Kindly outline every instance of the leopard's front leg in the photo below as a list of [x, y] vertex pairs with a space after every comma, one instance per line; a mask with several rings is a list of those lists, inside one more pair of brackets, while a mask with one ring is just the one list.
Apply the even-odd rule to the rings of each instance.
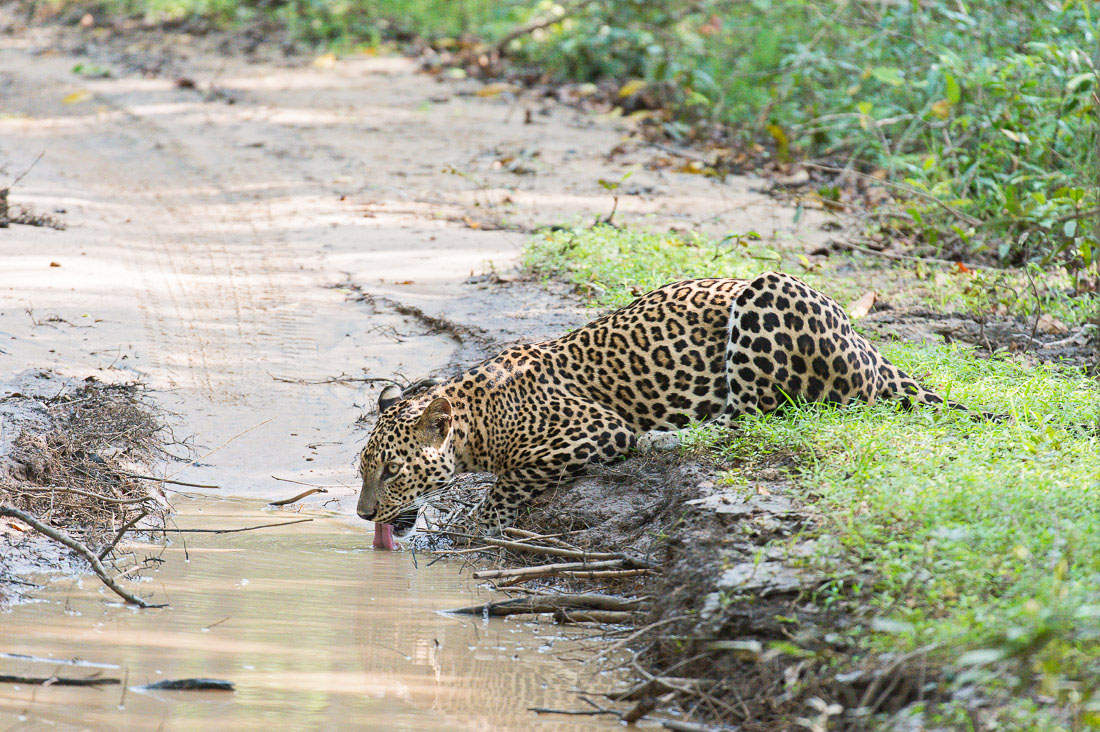
[[477, 528], [481, 534], [499, 535], [505, 527], [512, 526], [534, 499], [561, 481], [562, 475], [556, 480], [544, 470], [537, 467], [531, 467], [511, 470], [501, 474], [475, 512]]
[[533, 449], [520, 451], [513, 455], [512, 465], [498, 472], [498, 479], [476, 512], [478, 528], [495, 534], [514, 523], [539, 495], [582, 474], [586, 465], [593, 462], [605, 462], [626, 454], [635, 447], [635, 435], [625, 421], [597, 405], [585, 404], [590, 413], [582, 416], [598, 418], [586, 423], [582, 420], [548, 437]]

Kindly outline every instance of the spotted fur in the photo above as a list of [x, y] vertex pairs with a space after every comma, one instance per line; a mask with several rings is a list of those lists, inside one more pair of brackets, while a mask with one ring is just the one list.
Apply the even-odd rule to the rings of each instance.
[[490, 529], [509, 524], [534, 495], [578, 474], [588, 462], [611, 460], [632, 450], [642, 432], [682, 428], [693, 422], [727, 421], [741, 414], [770, 411], [795, 398], [844, 404], [852, 400], [898, 399], [907, 405], [944, 403], [891, 363], [852, 328], [846, 314], [836, 302], [788, 274], [769, 273], [752, 280], [702, 279], [673, 283], [646, 294], [633, 303], [556, 340], [513, 347], [453, 379], [391, 406], [386, 398], [379, 402], [382, 413], [359, 459], [363, 486], [357, 509], [363, 519], [395, 524], [409, 523], [420, 503], [446, 485], [456, 472], [488, 471], [498, 477], [480, 510], [479, 523]]

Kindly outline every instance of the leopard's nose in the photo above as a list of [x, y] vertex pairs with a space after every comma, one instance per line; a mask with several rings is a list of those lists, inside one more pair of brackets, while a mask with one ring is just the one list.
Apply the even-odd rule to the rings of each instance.
[[377, 510], [364, 511], [363, 509], [357, 508], [357, 513], [359, 517], [363, 519], [368, 521], [373, 520]]

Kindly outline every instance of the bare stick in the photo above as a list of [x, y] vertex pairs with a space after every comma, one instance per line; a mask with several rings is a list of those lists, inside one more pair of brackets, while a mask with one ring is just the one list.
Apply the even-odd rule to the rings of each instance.
[[270, 475], [274, 480], [312, 487], [323, 488], [350, 488], [353, 486], [348, 486], [341, 484], [321, 484], [311, 483], [292, 479], [282, 478], [274, 475]]
[[13, 180], [6, 188], [10, 189], [15, 187], [37, 164], [42, 158], [44, 156], [45, 150], [43, 150], [26, 169]]
[[[952, 266], [957, 266], [958, 262], [934, 257], [927, 257], [901, 254], [892, 252], [875, 250], [870, 248], [861, 246], [844, 240], [833, 240], [834, 245], [847, 249], [870, 255], [878, 256], [897, 261], [930, 262]], [[966, 266], [971, 269], [981, 269], [980, 265], [968, 264]]]
[[663, 728], [675, 732], [715, 732], [719, 728], [709, 727], [704, 725], [686, 722], [678, 720], [661, 720]]
[[314, 494], [323, 493], [328, 493], [327, 489], [323, 488], [311, 488], [290, 498], [277, 501], [270, 502], [266, 505], [273, 506], [282, 506], [292, 504], [304, 498]]
[[613, 710], [601, 709], [586, 710], [582, 709], [578, 710], [550, 708], [542, 707], [532, 707], [527, 710], [539, 714], [551, 714], [581, 716], [593, 716], [606, 715], [619, 716], [619, 712]]
[[171, 474], [167, 480], [172, 479], [185, 470], [209, 456], [222, 449], [237, 439], [251, 431], [260, 427], [274, 420], [273, 416], [241, 431], [224, 442], [201, 456], [192, 460], [175, 472]]
[[656, 707], [657, 703], [654, 698], [646, 698], [639, 701], [634, 707], [622, 716], [622, 721], [632, 725], [646, 715]]
[[454, 614], [502, 616], [517, 614], [533, 614], [551, 612], [571, 608], [621, 611], [640, 610], [644, 605], [644, 601], [640, 599], [594, 594], [564, 594], [560, 595], [541, 595], [496, 602], [490, 602], [479, 605], [445, 611]]
[[528, 544], [486, 537], [479, 537], [484, 543], [522, 552], [576, 559], [584, 561], [591, 560], [605, 560], [618, 559], [629, 565], [646, 567], [652, 566], [642, 560], [619, 553], [597, 552], [589, 552]]
[[277, 376], [269, 373], [273, 380], [284, 383], [293, 383], [307, 385], [316, 385], [346, 383], [393, 383], [393, 378], [369, 377], [355, 377], [343, 375], [336, 377], [315, 380], [295, 379]]
[[0, 683], [6, 683], [51, 686], [92, 686], [115, 685], [120, 683], [120, 679], [108, 677], [97, 677], [75, 678], [51, 676], [47, 677], [32, 677], [13, 675], [0, 675]]
[[593, 4], [597, 0], [584, 0], [566, 8], [559, 14], [532, 23], [510, 32], [494, 44], [493, 49], [498, 53], [503, 52], [512, 41], [536, 31], [559, 22]]
[[265, 528], [285, 526], [313, 521], [311, 517], [291, 521], [258, 525], [240, 528], [226, 529], [202, 529], [190, 528], [186, 529], [174, 528], [160, 528], [138, 527], [130, 530], [135, 531], [145, 531], [167, 533], [199, 533], [222, 534], [245, 532]]
[[601, 571], [569, 571], [561, 573], [569, 577], [576, 579], [619, 579], [653, 574], [653, 570], [644, 568], [638, 569], [624, 569]]
[[982, 226], [984, 222], [979, 219], [959, 210], [930, 194], [915, 188], [877, 179], [873, 176], [850, 170], [841, 169], [834, 166], [803, 162], [803, 166], [836, 173], [846, 173], [859, 177], [872, 180], [879, 184], [917, 196], [944, 209], [958, 218], [973, 226]]
[[210, 489], [220, 489], [222, 486], [210, 484], [201, 484], [174, 480], [167, 478], [143, 475], [121, 471], [117, 471], [125, 475], [132, 478], [145, 480], [182, 486]]
[[570, 570], [598, 569], [603, 568], [620, 567], [622, 563], [618, 558], [604, 561], [590, 562], [579, 562], [552, 564], [530, 567], [478, 571], [473, 573], [474, 579], [492, 579], [510, 577], [522, 577], [551, 575]]
[[555, 621], [562, 623], [576, 623], [589, 622], [613, 624], [621, 624], [630, 623], [635, 617], [634, 612], [622, 611], [592, 610], [566, 611], [555, 612]]
[[88, 547], [64, 533], [53, 528], [41, 522], [32, 516], [20, 510], [5, 506], [0, 506], [0, 516], [8, 516], [19, 520], [29, 525], [40, 533], [68, 547], [82, 556], [88, 561], [92, 569], [105, 585], [128, 603], [136, 605], [142, 608], [157, 608], [166, 607], [166, 604], [150, 604], [126, 591], [113, 580], [96, 555]]
[[112, 504], [121, 505], [141, 503], [153, 499], [152, 495], [139, 498], [123, 499], [114, 498], [73, 488], [61, 487], [48, 487], [26, 486], [16, 489], [21, 492], [57, 492], [81, 495]]
[[97, 556], [100, 561], [104, 560], [107, 556], [121, 540], [127, 531], [150, 514], [146, 511], [143, 511], [122, 526], [118, 531], [111, 541], [106, 544], [100, 551]]
[[518, 537], [520, 541], [539, 541], [570, 550], [577, 550], [575, 547], [558, 538], [572, 532], [563, 533], [548, 535], [544, 535], [533, 532], [517, 529], [513, 527], [507, 527], [502, 531], [509, 536]]

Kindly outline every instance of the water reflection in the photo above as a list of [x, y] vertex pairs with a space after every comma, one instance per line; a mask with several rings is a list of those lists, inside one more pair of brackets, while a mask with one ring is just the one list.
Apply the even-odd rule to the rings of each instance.
[[[0, 684], [0, 730], [13, 727], [239, 730], [271, 723], [282, 729], [596, 729], [618, 727], [606, 718], [539, 718], [526, 711], [529, 706], [579, 707], [573, 688], [600, 690], [610, 683], [582, 666], [557, 660], [557, 653], [568, 655], [571, 641], [552, 639], [553, 653], [542, 652], [556, 631], [553, 626], [444, 616], [434, 611], [476, 602], [479, 596], [451, 563], [413, 566], [407, 555], [370, 551], [368, 533], [328, 517], [286, 528], [225, 535], [188, 535], [164, 552], [165, 565], [140, 587], [173, 604], [168, 611], [139, 611], [115, 605], [94, 579], [56, 581], [44, 595], [50, 602], [17, 607], [0, 616], [0, 652], [37, 657], [32, 659], [0, 654], [0, 672], [38, 676], [102, 674], [128, 677], [128, 688], [170, 678], [209, 677], [234, 681], [237, 692], [138, 692], [118, 686], [97, 688], [34, 688]], [[180, 503], [179, 526], [226, 527], [270, 522], [273, 516], [253, 503], [205, 500]], [[78, 658], [120, 669], [87, 668], [43, 661]]]

